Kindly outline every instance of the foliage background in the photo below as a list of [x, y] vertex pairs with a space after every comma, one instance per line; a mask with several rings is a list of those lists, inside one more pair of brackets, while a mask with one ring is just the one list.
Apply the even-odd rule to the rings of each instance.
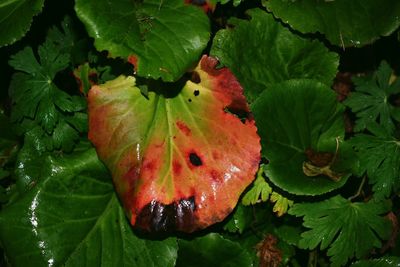
[[[204, 50], [218, 57], [223, 65], [228, 66], [241, 82], [253, 110], [262, 140], [264, 158], [254, 184], [250, 186], [235, 210], [224, 222], [190, 235], [179, 233], [151, 235], [130, 229], [112, 186], [108, 173], [85, 138], [85, 131], [72, 153], [58, 146], [50, 150], [43, 133], [39, 133], [22, 123], [10, 127], [8, 116], [17, 110], [10, 99], [9, 90], [15, 70], [10, 64], [11, 57], [29, 45], [37, 56], [38, 47], [44, 43], [52, 26], [60, 26], [66, 14], [71, 18], [74, 33], [81, 41], [74, 44], [73, 58], [69, 64], [75, 68], [90, 60], [89, 55], [95, 55], [98, 61], [90, 65], [100, 73], [99, 81], [109, 80], [122, 73], [131, 74], [133, 68], [123, 60], [107, 58], [104, 53], [97, 52], [83, 24], [76, 15], [73, 1], [45, 1], [42, 12], [33, 19], [31, 27], [24, 37], [11, 45], [0, 47], [0, 81], [2, 154], [7, 158], [1, 167], [6, 173], [1, 181], [3, 206], [0, 215], [0, 240], [4, 249], [0, 265], [23, 266], [28, 262], [35, 266], [45, 266], [60, 265], [78, 266], [84, 262], [89, 266], [135, 265], [140, 266], [335, 266], [345, 265], [364, 266], [398, 266], [400, 253], [397, 239], [399, 210], [400, 165], [398, 112], [399, 98], [397, 75], [400, 65], [399, 54], [400, 48], [397, 26], [390, 30], [378, 25], [355, 25], [350, 30], [371, 36], [367, 44], [343, 49], [341, 40], [327, 38], [306, 25], [296, 25], [296, 16], [307, 17], [308, 1], [303, 1], [304, 14], [285, 14], [287, 1], [235, 1], [217, 4], [215, 11], [209, 14], [212, 39]], [[328, 134], [315, 135], [307, 141], [315, 151], [329, 151], [332, 155], [339, 141], [338, 158], [342, 160], [330, 169], [329, 161], [323, 163], [331, 172], [346, 173], [338, 183], [325, 178], [321, 180], [307, 177], [299, 166], [304, 162], [307, 145], [297, 144], [301, 152], [293, 162], [286, 159], [287, 153], [275, 141], [284, 132], [291, 136], [312, 134], [291, 127], [309, 119], [315, 121], [311, 128], [321, 126], [327, 119], [320, 116], [320, 111], [334, 117], [324, 128]], [[380, 94], [385, 86], [391, 110], [387, 111], [391, 127], [378, 116], [364, 124], [357, 124], [360, 114], [358, 108], [367, 101], [364, 95]], [[54, 79], [60, 90], [79, 96], [78, 87], [69, 67], [68, 71], [58, 72]], [[280, 59], [273, 57], [283, 50], [283, 55], [298, 55], [300, 64], [292, 71], [282, 71]], [[339, 24], [357, 18], [359, 1], [354, 1], [355, 7], [340, 8], [335, 17]], [[316, 96], [314, 113], [307, 114], [284, 110], [301, 100], [308, 104], [311, 96]], [[353, 94], [343, 104], [338, 104], [334, 91], [327, 91], [340, 86], [350, 88], [361, 95]], [[276, 16], [288, 21], [292, 28], [282, 25], [271, 16], [264, 21], [265, 5], [271, 9]], [[367, 5], [377, 2], [387, 10], [399, 11], [396, 1], [365, 1]], [[36, 216], [45, 223], [38, 228], [32, 227], [32, 212], [34, 203], [39, 203]], [[269, 41], [277, 31], [284, 40], [298, 39], [289, 42], [287, 48], [282, 40]], [[371, 109], [364, 117], [374, 114], [380, 104], [371, 100]], [[303, 45], [308, 48], [312, 41], [314, 46], [308, 51], [292, 52]], [[242, 51], [243, 37], [246, 33], [249, 49]], [[345, 108], [348, 123], [345, 127], [342, 117]], [[302, 78], [312, 78], [317, 81], [293, 81]], [[272, 128], [276, 130], [276, 138], [269, 137]], [[246, 26], [256, 19], [258, 26]], [[329, 21], [324, 24], [318, 21], [315, 25], [331, 25]], [[284, 107], [277, 99], [288, 101]], [[356, 77], [353, 84], [347, 76]], [[255, 11], [245, 12], [254, 8], [263, 9]], [[336, 81], [330, 83], [338, 71]], [[278, 127], [280, 122], [289, 127]], [[291, 112], [299, 115], [289, 118]], [[139, 81], [147, 85], [146, 78]], [[382, 32], [390, 35], [381, 38]], [[46, 166], [38, 171], [39, 164]], [[312, 51], [315, 55], [305, 58]], [[8, 132], [12, 127], [16, 134]], [[288, 177], [299, 178], [294, 181]]]

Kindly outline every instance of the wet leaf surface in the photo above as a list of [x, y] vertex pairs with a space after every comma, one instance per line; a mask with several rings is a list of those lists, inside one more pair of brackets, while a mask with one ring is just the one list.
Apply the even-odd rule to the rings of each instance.
[[181, 0], [172, 0], [164, 1], [154, 0], [136, 1], [124, 0], [116, 2], [103, 0], [98, 1], [78, 0], [75, 7], [77, 14], [85, 25], [89, 33], [95, 40], [95, 45], [98, 50], [107, 50], [111, 57], [121, 57], [131, 62], [139, 76], [156, 79], [160, 78], [165, 81], [173, 81], [179, 78], [198, 60], [210, 37], [210, 29], [208, 18], [201, 8], [186, 4]]
[[[262, 94], [252, 106], [263, 148], [262, 153], [269, 161], [265, 168], [265, 172], [272, 183], [289, 193], [301, 195], [315, 195], [322, 194], [343, 186], [347, 179], [351, 170], [356, 163], [356, 159], [350, 146], [343, 142], [344, 136], [343, 106], [337, 102], [334, 92], [321, 83], [309, 80], [290, 80], [271, 87]], [[310, 160], [306, 153], [311, 149], [316, 153], [328, 153], [335, 154], [338, 149], [335, 161], [326, 166], [340, 174], [340, 179], [332, 180], [322, 172], [314, 176], [308, 176], [303, 170], [303, 165]]]
[[94, 149], [87, 149], [68, 156], [46, 154], [36, 158], [36, 164], [43, 167], [34, 170], [31, 165], [25, 165], [25, 173], [30, 173], [34, 179], [31, 189], [14, 203], [0, 211], [0, 237], [2, 245], [12, 266], [44, 266], [149, 266], [153, 267], [164, 266], [173, 267], [175, 262], [177, 253], [177, 246], [175, 238], [171, 238], [161, 241], [153, 241], [139, 238], [133, 232], [115, 195], [109, 174], [104, 166], [98, 159]]
[[221, 64], [230, 68], [243, 86], [245, 91], [245, 94], [249, 102], [253, 102], [261, 93], [272, 85], [290, 79], [297, 79], [304, 78], [315, 79], [330, 86], [336, 74], [338, 65], [338, 57], [335, 53], [331, 52], [319, 41], [306, 39], [295, 34], [276, 21], [271, 14], [259, 9], [253, 9], [246, 11], [250, 18], [249, 20], [233, 18], [229, 21], [229, 26], [225, 29], [218, 31], [214, 39], [211, 51], [211, 55], [215, 56], [220, 60]]
[[354, 46], [362, 46], [373, 42], [381, 36], [386, 36], [392, 33], [400, 24], [400, 19], [399, 15], [400, 9], [400, 3], [396, 0], [355, 0], [351, 1], [343, 0], [337, 0], [331, 1], [327, 0], [321, 1], [310, 0], [298, 1], [273, 0], [264, 1], [264, 5], [278, 18], [289, 25], [294, 29], [304, 33], [313, 33], [318, 32], [324, 34], [327, 39], [333, 44], [343, 47]]

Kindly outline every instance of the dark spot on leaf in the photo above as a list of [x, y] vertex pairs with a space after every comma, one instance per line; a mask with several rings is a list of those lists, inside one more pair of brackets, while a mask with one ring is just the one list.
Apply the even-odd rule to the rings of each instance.
[[191, 164], [195, 166], [201, 166], [203, 164], [201, 159], [196, 153], [192, 152], [191, 154], [190, 152], [189, 159]]
[[201, 81], [199, 74], [195, 71], [193, 72], [192, 73], [190, 80], [194, 83], [199, 84]]
[[182, 121], [177, 120], [176, 125], [178, 128], [184, 135], [189, 136], [191, 135], [191, 131], [189, 127]]
[[174, 175], [180, 175], [182, 170], [182, 165], [177, 161], [173, 161], [173, 171]]
[[194, 96], [198, 96], [200, 93], [200, 91], [198, 90], [196, 90], [193, 92]]
[[195, 206], [195, 200], [193, 196], [188, 198], [182, 199], [173, 203], [166, 205], [154, 200], [143, 208], [138, 217], [137, 216], [136, 226], [150, 231], [157, 232], [173, 231], [177, 230], [190, 232], [193, 231], [194, 216]]
[[188, 101], [191, 102], [192, 102], [192, 99], [189, 98]]

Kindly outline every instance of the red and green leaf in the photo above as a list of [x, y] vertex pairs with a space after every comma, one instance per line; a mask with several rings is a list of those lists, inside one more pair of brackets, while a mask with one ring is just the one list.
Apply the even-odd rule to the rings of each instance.
[[250, 113], [242, 88], [230, 71], [226, 68], [216, 69], [217, 60], [204, 55], [194, 72], [195, 82], [188, 81], [179, 94], [172, 98], [149, 92], [147, 97], [142, 96], [139, 88], [135, 87], [135, 78], [123, 76], [99, 86], [93, 86], [89, 93], [89, 138], [95, 146], [100, 157], [111, 171], [117, 191], [124, 205], [132, 224], [151, 231], [170, 230], [192, 231], [204, 228], [225, 218], [235, 206], [241, 193], [252, 182], [260, 160], [260, 143], [255, 123]]

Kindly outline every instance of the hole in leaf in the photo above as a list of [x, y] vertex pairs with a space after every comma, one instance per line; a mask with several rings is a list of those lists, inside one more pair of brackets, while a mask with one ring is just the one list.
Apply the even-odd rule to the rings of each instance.
[[190, 152], [189, 159], [192, 165], [197, 166], [201, 166], [203, 164], [201, 159], [197, 154], [192, 152], [191, 154]]
[[199, 84], [201, 81], [199, 74], [195, 71], [193, 72], [192, 73], [190, 80], [194, 83]]
[[194, 96], [198, 96], [200, 93], [200, 91], [198, 90], [196, 90], [193, 92]]
[[237, 108], [230, 106], [226, 106], [224, 110], [226, 112], [234, 115], [240, 119], [243, 124], [244, 122], [245, 124], [246, 120], [250, 119], [250, 112], [247, 111], [242, 109]]

